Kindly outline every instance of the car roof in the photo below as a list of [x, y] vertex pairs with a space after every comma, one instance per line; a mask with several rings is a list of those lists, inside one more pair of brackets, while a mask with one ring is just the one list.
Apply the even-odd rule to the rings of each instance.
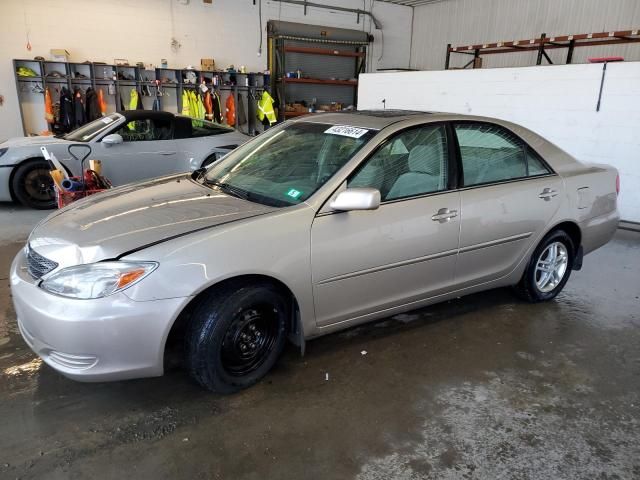
[[431, 112], [404, 110], [351, 110], [353, 111], [330, 112], [303, 116], [293, 122], [306, 122], [339, 125], [348, 125], [374, 129], [381, 129], [396, 122], [423, 117], [428, 120], [432, 114]]

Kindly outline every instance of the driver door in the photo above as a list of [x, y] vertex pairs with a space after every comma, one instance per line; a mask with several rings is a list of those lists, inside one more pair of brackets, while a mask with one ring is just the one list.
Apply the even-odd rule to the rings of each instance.
[[119, 134], [124, 140], [121, 144], [108, 145], [102, 142], [91, 145], [94, 150], [91, 157], [102, 161], [102, 174], [116, 186], [151, 178], [179, 172], [184, 169], [173, 135], [172, 121], [167, 118], [155, 118], [150, 116], [126, 123], [118, 127], [113, 133]]
[[311, 233], [312, 280], [317, 324], [323, 326], [364, 317], [379, 312], [426, 299], [450, 288], [454, 280], [460, 225], [460, 193], [449, 189], [449, 145], [446, 126], [430, 124], [403, 131], [385, 142], [347, 182], [347, 187], [370, 187], [380, 190], [382, 203], [378, 209], [369, 211], [333, 212], [319, 213], [313, 223]]

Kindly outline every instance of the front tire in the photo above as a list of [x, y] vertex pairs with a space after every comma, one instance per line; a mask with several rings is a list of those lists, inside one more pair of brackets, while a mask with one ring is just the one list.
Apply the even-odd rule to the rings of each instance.
[[516, 293], [523, 299], [532, 303], [551, 300], [563, 289], [570, 276], [575, 258], [575, 247], [571, 238], [564, 230], [557, 230], [550, 233], [543, 239], [535, 250], [521, 280], [515, 288]]
[[56, 207], [56, 202], [53, 181], [49, 173], [50, 169], [49, 165], [44, 159], [32, 159], [24, 162], [17, 167], [12, 179], [12, 189], [15, 196], [18, 201], [25, 206], [36, 209], [51, 209]]
[[185, 342], [186, 364], [190, 374], [201, 386], [215, 392], [226, 394], [233, 393], [255, 384], [273, 367], [285, 346], [290, 315], [290, 303], [275, 286], [266, 283], [243, 286], [231, 285], [215, 290], [196, 307], [186, 333]]

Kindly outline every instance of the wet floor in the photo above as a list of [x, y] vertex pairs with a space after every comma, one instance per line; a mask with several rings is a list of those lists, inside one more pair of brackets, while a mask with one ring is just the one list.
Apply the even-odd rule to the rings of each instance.
[[621, 230], [608, 246], [586, 257], [583, 271], [574, 272], [564, 292], [554, 302], [532, 305], [517, 301], [507, 289], [479, 294], [312, 341], [304, 359], [291, 347], [264, 382], [230, 398], [209, 394], [194, 386], [178, 368], [161, 378], [104, 384], [81, 384], [63, 378], [36, 359], [19, 337], [6, 279], [10, 260], [21, 244], [0, 245], [0, 478], [82, 479], [86, 478], [341, 479], [628, 479], [640, 477], [640, 234]]

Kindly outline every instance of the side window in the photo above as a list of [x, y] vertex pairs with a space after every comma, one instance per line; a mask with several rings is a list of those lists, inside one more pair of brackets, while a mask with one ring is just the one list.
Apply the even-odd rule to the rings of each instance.
[[515, 135], [502, 127], [486, 124], [455, 124], [455, 130], [459, 144], [464, 178], [464, 186], [470, 186], [550, 173], [539, 158]]
[[394, 137], [368, 159], [364, 165], [348, 180], [348, 187], [369, 187], [378, 189], [381, 193], [382, 201], [392, 200], [441, 191], [447, 189], [448, 172], [447, 165], [448, 152], [445, 127], [441, 125], [417, 127], [403, 132]]
[[171, 121], [162, 119], [151, 119], [147, 118], [129, 122], [121, 127], [116, 133], [120, 134], [125, 142], [140, 141], [171, 140], [172, 136]]

